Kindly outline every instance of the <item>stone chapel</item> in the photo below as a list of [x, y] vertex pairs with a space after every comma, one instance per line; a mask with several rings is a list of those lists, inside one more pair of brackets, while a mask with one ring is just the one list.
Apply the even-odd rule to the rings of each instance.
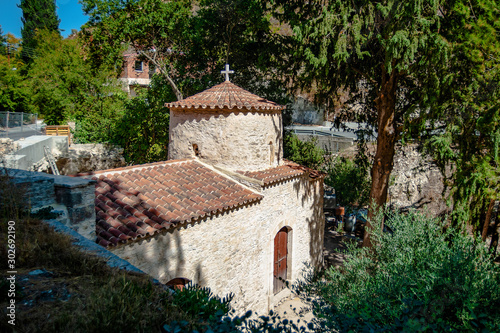
[[95, 179], [96, 238], [98, 243], [163, 283], [176, 285], [191, 281], [202, 286], [207, 286], [220, 297], [231, 293], [235, 295], [232, 306], [239, 311], [252, 310], [264, 315], [290, 292], [285, 287], [285, 282], [293, 283], [302, 277], [305, 272], [321, 265], [324, 231], [323, 196], [323, 177], [321, 173], [283, 159], [283, 133], [281, 112], [284, 107], [255, 95], [231, 83], [226, 75], [226, 81], [191, 97], [167, 104], [170, 110], [170, 140], [168, 161], [95, 172], [81, 177]]

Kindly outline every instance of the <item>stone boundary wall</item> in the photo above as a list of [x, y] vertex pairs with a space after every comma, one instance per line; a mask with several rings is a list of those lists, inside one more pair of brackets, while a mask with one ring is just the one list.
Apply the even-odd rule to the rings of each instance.
[[63, 224], [87, 238], [95, 241], [95, 219], [96, 221], [94, 202], [95, 180], [91, 180], [65, 176], [57, 176], [43, 173], [26, 171], [17, 169], [5, 169], [13, 186], [24, 188], [25, 194], [29, 208], [33, 212], [51, 206], [57, 212], [61, 214], [58, 220]]
[[391, 182], [388, 195], [388, 204], [395, 209], [406, 211], [410, 209], [416, 209], [430, 216], [439, 216], [451, 212], [452, 207], [447, 206], [446, 201], [443, 197], [444, 186], [443, 182], [444, 178], [436, 164], [428, 157], [422, 154], [418, 149], [416, 145], [408, 145], [398, 148], [394, 160], [394, 168], [391, 175]]
[[123, 148], [106, 144], [73, 144], [66, 153], [59, 157], [56, 162], [58, 168], [61, 174], [66, 175], [117, 168], [125, 166], [126, 162], [123, 156]]
[[9, 138], [1, 138], [0, 141], [0, 158], [6, 155], [16, 152], [20, 148], [18, 143], [14, 142], [15, 141]]
[[[125, 260], [120, 258], [95, 242], [84, 237], [71, 228], [56, 220], [46, 220], [42, 221], [50, 225], [57, 232], [65, 234], [71, 237], [74, 245], [80, 247], [82, 251], [98, 256], [105, 259], [109, 267], [115, 267], [132, 272], [140, 273], [145, 275], [145, 273]], [[156, 280], [152, 279], [156, 283], [160, 283]]]

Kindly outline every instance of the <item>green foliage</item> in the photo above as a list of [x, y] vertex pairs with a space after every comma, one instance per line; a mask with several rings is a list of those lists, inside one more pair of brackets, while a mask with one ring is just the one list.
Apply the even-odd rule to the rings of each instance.
[[443, 76], [435, 65], [444, 62], [449, 52], [449, 46], [444, 37], [439, 34], [442, 17], [440, 10], [444, 0], [378, 1], [324, 1], [276, 0], [273, 14], [282, 23], [290, 26], [294, 33], [282, 37], [282, 44], [287, 50], [281, 58], [282, 67], [292, 74], [292, 91], [307, 89], [314, 95], [316, 102], [323, 105], [333, 113], [337, 101], [345, 91], [349, 91], [349, 99], [338, 120], [352, 120], [366, 122], [377, 132], [377, 149], [372, 167], [372, 188], [369, 194], [379, 207], [386, 202], [396, 143], [403, 130], [405, 117], [417, 117], [425, 102], [434, 98], [438, 92], [439, 83]]
[[3, 55], [0, 55], [0, 111], [23, 112], [32, 112], [30, 103], [31, 95], [28, 85], [21, 73], [24, 65], [21, 61], [14, 57], [9, 58]]
[[116, 122], [114, 132], [111, 138], [112, 142], [119, 145], [124, 148], [124, 156], [128, 162], [136, 164], [167, 160], [168, 156], [169, 128], [169, 109], [165, 107], [165, 103], [175, 100], [175, 96], [163, 76], [155, 75], [151, 81], [150, 87], [140, 91], [138, 96], [126, 101], [125, 110], [122, 117]]
[[221, 298], [213, 294], [209, 288], [190, 284], [182, 290], [177, 290], [174, 295], [173, 304], [184, 310], [186, 314], [198, 316], [202, 321], [212, 321], [212, 322], [221, 317], [228, 314], [231, 308], [230, 303], [234, 296], [231, 294], [226, 297]]
[[[443, 23], [442, 33], [453, 47], [452, 57], [443, 65], [446, 72], [441, 85], [441, 94], [436, 105], [426, 115], [418, 125], [427, 127], [427, 146], [429, 151], [436, 159], [443, 170], [455, 169], [447, 185], [452, 185], [451, 192], [455, 208], [452, 216], [455, 223], [467, 222], [478, 228], [484, 221], [480, 220], [485, 202], [499, 199], [500, 161], [498, 156], [500, 132], [500, 46], [500, 37], [497, 32], [500, 27], [500, 2], [496, 0], [484, 1], [452, 1], [448, 3], [449, 8], [446, 12], [446, 19]], [[434, 118], [440, 121], [428, 121]]]
[[323, 301], [317, 302], [316, 313], [328, 330], [334, 329], [343, 332], [353, 331], [390, 332], [418, 332], [429, 331], [433, 332], [456, 331], [470, 332], [487, 331], [498, 331], [500, 327], [500, 316], [497, 310], [500, 305], [500, 269], [492, 260], [483, 243], [477, 243], [462, 230], [446, 226], [437, 220], [428, 218], [410, 211], [409, 215], [402, 215], [386, 212], [386, 222], [395, 232], [383, 233], [379, 227], [382, 215], [378, 215], [378, 222], [374, 222], [374, 249], [361, 249], [351, 248], [348, 256], [342, 268], [331, 267], [326, 273], [326, 282], [318, 282], [311, 285], [311, 290], [321, 296]]
[[302, 141], [293, 133], [286, 133], [284, 139], [284, 157], [292, 161], [310, 168], [316, 169], [320, 169], [324, 161], [324, 157], [325, 153], [321, 148], [317, 147], [317, 139], [315, 138], [309, 141]]
[[6, 55], [7, 53], [7, 40], [6, 35], [5, 37], [2, 29], [0, 24], [0, 55]]
[[96, 118], [112, 121], [116, 113], [121, 107], [125, 97], [117, 80], [112, 78], [111, 72], [102, 67], [97, 73], [92, 73], [90, 66], [86, 63], [80, 46], [77, 39], [62, 39], [58, 33], [42, 30], [37, 35], [39, 48], [38, 55], [33, 61], [26, 77], [31, 89], [33, 108], [36, 112], [43, 116], [47, 125], [58, 125], [70, 120], [80, 120], [84, 118], [92, 123], [92, 128], [100, 133], [91, 134], [98, 138], [102, 137], [102, 132], [109, 128], [109, 124], [92, 121]]
[[160, 0], [119, 1], [114, 0], [82, 0], [83, 11], [90, 17], [87, 27], [82, 33], [90, 57], [97, 69], [104, 64], [114, 66], [117, 70], [121, 69], [123, 47], [129, 47], [140, 55], [140, 59], [152, 63], [165, 78], [175, 93], [178, 99], [182, 99], [182, 95], [177, 86], [178, 79], [173, 66], [176, 60], [185, 50], [179, 47], [179, 43], [184, 39], [183, 30], [187, 19], [191, 14], [191, 2], [187, 0], [164, 1]]
[[41, 30], [46, 30], [59, 34], [59, 25], [60, 21], [56, 14], [56, 0], [21, 0], [20, 4], [17, 6], [23, 10], [23, 16], [21, 19], [23, 26], [21, 30], [22, 38], [23, 51], [22, 55], [25, 62], [30, 62], [37, 54], [38, 43], [42, 36], [35, 35]]
[[338, 157], [329, 161], [326, 165], [327, 176], [325, 179], [325, 183], [335, 189], [337, 203], [342, 206], [354, 206], [361, 207], [365, 206], [368, 202], [370, 187], [370, 181], [368, 176], [367, 169], [362, 167], [352, 160], [344, 157]]
[[278, 77], [282, 77], [281, 73], [277, 72], [273, 66], [274, 53], [278, 51], [272, 38], [271, 21], [266, 2], [257, 0], [204, 0], [199, 2], [199, 8], [194, 16], [190, 18], [185, 35], [185, 56], [179, 59], [178, 69], [184, 80], [182, 86], [185, 94], [190, 95], [205, 89], [223, 80], [220, 71], [227, 62], [235, 72], [231, 77], [232, 82], [258, 95], [281, 104], [288, 104], [283, 86], [279, 82]]

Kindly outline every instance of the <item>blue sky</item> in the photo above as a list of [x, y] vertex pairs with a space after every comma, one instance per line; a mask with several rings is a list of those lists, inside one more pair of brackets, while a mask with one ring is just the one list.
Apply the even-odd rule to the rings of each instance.
[[[84, 15], [78, 0], [56, 0], [57, 14], [60, 20], [61, 20], [59, 28], [65, 31], [61, 32], [62, 36], [66, 37], [70, 34], [72, 29], [80, 30], [80, 27], [89, 19]], [[21, 20], [22, 12], [17, 6], [20, 2], [20, 0], [0, 0], [0, 24], [3, 32], [5, 35], [8, 31], [20, 39], [21, 35], [21, 30], [22, 24]]]

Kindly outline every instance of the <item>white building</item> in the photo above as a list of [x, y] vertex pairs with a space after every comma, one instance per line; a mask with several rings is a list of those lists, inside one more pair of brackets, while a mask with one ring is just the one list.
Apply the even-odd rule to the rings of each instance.
[[253, 310], [263, 315], [288, 293], [284, 281], [294, 282], [301, 277], [304, 270], [323, 265], [322, 251], [324, 232], [323, 197], [323, 174], [283, 159], [281, 112], [283, 107], [252, 94], [227, 80], [201, 93], [167, 105], [170, 109], [170, 134], [169, 161], [96, 172], [83, 177], [96, 179], [96, 230], [97, 242], [165, 284], [176, 285], [189, 281], [211, 288], [213, 292], [222, 296], [231, 293], [235, 295], [232, 305], [239, 311]]

